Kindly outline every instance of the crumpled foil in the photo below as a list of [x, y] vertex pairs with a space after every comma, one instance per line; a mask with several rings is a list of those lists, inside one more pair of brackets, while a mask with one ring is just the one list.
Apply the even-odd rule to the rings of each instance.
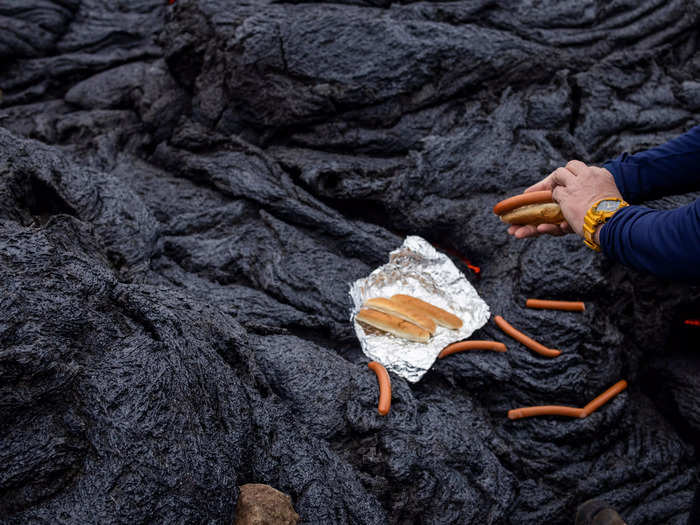
[[[411, 382], [417, 382], [433, 364], [442, 349], [448, 344], [468, 338], [477, 329], [484, 325], [490, 317], [489, 307], [479, 296], [474, 288], [446, 255], [437, 252], [424, 238], [408, 235], [401, 247], [390, 253], [389, 262], [373, 271], [369, 276], [358, 280], [351, 285], [349, 292], [353, 302], [351, 319], [364, 354]], [[427, 344], [405, 340], [357, 322], [355, 318], [365, 300], [377, 297], [389, 297], [399, 293], [414, 296], [457, 315], [464, 323], [458, 331], [439, 326]]]

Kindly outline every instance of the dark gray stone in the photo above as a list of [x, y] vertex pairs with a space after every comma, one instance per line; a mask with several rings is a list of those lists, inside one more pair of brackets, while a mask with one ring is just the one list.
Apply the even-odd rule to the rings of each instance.
[[[265, 483], [289, 495], [302, 523], [572, 523], [577, 505], [596, 496], [608, 502], [631, 524], [685, 523], [691, 502], [700, 428], [699, 329], [682, 321], [700, 317], [700, 288], [646, 276], [597, 256], [574, 237], [513, 240], [490, 210], [495, 202], [532, 184], [573, 157], [598, 165], [613, 156], [654, 146], [697, 124], [700, 110], [699, 6], [692, 1], [510, 2], [473, 1], [400, 3], [354, 0], [335, 3], [201, 0], [115, 0], [31, 0], [0, 7], [0, 283], [0, 523], [233, 523], [241, 484]], [[418, 234], [448, 253], [498, 316], [563, 354], [552, 360], [536, 355], [488, 323], [473, 337], [504, 341], [508, 353], [466, 352], [439, 360], [418, 384], [410, 384], [392, 373], [392, 408], [386, 417], [377, 415], [377, 383], [350, 327], [348, 285], [383, 263], [406, 234]], [[584, 420], [542, 417], [512, 421], [505, 414], [518, 406], [549, 404], [582, 406], [623, 377], [629, 389]], [[526, 310], [527, 297], [585, 300], [585, 313]], [[699, 195], [660, 198], [649, 206], [672, 209]]]

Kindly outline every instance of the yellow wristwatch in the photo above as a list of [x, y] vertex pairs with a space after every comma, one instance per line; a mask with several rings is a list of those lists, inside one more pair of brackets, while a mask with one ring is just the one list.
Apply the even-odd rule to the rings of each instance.
[[595, 251], [601, 251], [600, 246], [595, 242], [594, 237], [595, 231], [598, 226], [605, 223], [609, 219], [620, 209], [630, 204], [618, 198], [607, 198], [595, 202], [587, 212], [584, 218], [583, 230], [584, 240], [584, 244]]

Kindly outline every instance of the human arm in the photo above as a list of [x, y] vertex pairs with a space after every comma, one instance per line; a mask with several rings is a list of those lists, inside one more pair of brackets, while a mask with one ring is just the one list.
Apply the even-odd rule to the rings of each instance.
[[[616, 190], [627, 202], [634, 203], [647, 199], [669, 194], [700, 190], [700, 126], [696, 126], [687, 132], [657, 147], [631, 155], [625, 152], [619, 157], [604, 164], [603, 168], [611, 175]], [[542, 224], [538, 225], [510, 226], [507, 232], [517, 238], [533, 237], [543, 234], [560, 235], [574, 232], [566, 221], [557, 225]], [[553, 190], [553, 179], [555, 171], [543, 180], [524, 191]]]
[[604, 253], [610, 258], [628, 266], [668, 279], [695, 282], [700, 282], [700, 198], [691, 204], [672, 210], [654, 210], [641, 206], [630, 206], [621, 209], [599, 229], [599, 243]]
[[[700, 281], [700, 199], [690, 205], [671, 210], [657, 210], [635, 205], [619, 209], [596, 233], [596, 240], [608, 257], [628, 266], [665, 278], [693, 282]], [[548, 183], [553, 189], [553, 199], [560, 204], [568, 225], [575, 232], [582, 236], [584, 218], [589, 208], [598, 200], [608, 198], [621, 198], [611, 174], [603, 168], [590, 167], [578, 161], [571, 161], [566, 168], [559, 168], [549, 177]]]
[[659, 146], [632, 155], [624, 153], [615, 159], [604, 163], [603, 167], [613, 175], [617, 187], [627, 202], [634, 203], [671, 194], [684, 193], [700, 189], [700, 126], [695, 126], [687, 132]]

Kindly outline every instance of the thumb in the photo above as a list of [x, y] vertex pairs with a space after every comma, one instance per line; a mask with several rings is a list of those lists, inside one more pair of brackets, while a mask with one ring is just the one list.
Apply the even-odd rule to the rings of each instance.
[[552, 173], [549, 177], [551, 181], [552, 187], [564, 187], [568, 186], [572, 184], [576, 178], [576, 175], [567, 169], [562, 167], [560, 167]]
[[553, 176], [554, 174], [552, 173], [537, 183], [531, 186], [524, 190], [524, 194], [525, 193], [536, 191], [552, 190], [554, 186]]

